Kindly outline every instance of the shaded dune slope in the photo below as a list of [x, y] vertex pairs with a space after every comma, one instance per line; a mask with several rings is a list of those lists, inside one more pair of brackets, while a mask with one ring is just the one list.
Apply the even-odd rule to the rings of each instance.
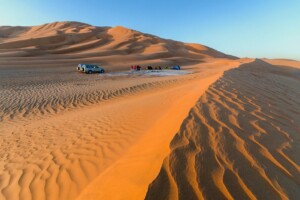
[[[129, 63], [140, 62], [167, 64], [178, 63], [178, 64], [187, 63], [195, 63], [200, 62], [204, 58], [230, 58], [234, 59], [235, 57], [227, 55], [205, 46], [197, 44], [189, 44], [181, 42], [160, 38], [154, 35], [146, 34], [120, 26], [114, 27], [99, 27], [77, 22], [56, 22], [38, 26], [28, 27], [12, 27], [6, 26], [0, 27], [0, 58], [1, 62], [0, 66], [23, 66], [27, 64], [31, 66], [53, 66], [61, 64], [63, 62], [65, 66], [69, 66], [83, 62], [93, 62], [109, 65], [124, 65], [124, 61]], [[115, 58], [112, 63], [112, 56]], [[121, 58], [123, 60], [118, 62]]]
[[200, 99], [183, 123], [180, 130], [175, 136], [170, 144], [171, 152], [165, 159], [158, 176], [149, 186], [146, 199], [240, 199], [300, 199], [300, 159], [299, 155], [300, 149], [300, 77], [299, 70], [276, 67], [260, 60], [244, 65], [239, 68], [225, 72], [224, 76], [212, 85]]

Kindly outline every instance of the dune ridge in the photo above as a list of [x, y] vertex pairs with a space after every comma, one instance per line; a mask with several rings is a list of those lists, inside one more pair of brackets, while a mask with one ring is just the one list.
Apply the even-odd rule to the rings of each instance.
[[[144, 132], [142, 137], [135, 143], [131, 146], [127, 153], [122, 156], [117, 162], [113, 164], [106, 170], [95, 178], [81, 193], [77, 199], [144, 199], [148, 184], [154, 179], [158, 172], [163, 159], [169, 152], [169, 144], [171, 139], [179, 128], [182, 121], [187, 115], [189, 110], [195, 103], [199, 97], [207, 88], [207, 87], [221, 76], [224, 70], [239, 66], [242, 62], [250, 62], [247, 60], [233, 61], [222, 61], [216, 61], [209, 64], [198, 65], [197, 69], [202, 71], [195, 74], [196, 78], [191, 80], [165, 92], [157, 96], [155, 94], [151, 95], [154, 98], [161, 99], [163, 107], [158, 104], [150, 109], [159, 109], [162, 115], [155, 114], [156, 122]], [[163, 112], [166, 108], [168, 108], [168, 112]]]
[[[225, 70], [239, 65], [241, 61], [236, 58], [199, 44], [189, 44], [161, 38], [122, 27], [99, 27], [77, 22], [57, 22], [31, 27], [0, 27], [0, 150], [0, 199], [74, 199], [89, 186], [93, 187], [92, 182], [100, 177], [106, 171], [124, 158], [133, 146], [138, 146], [145, 136], [149, 137], [149, 130], [158, 126], [160, 118], [171, 124], [171, 120], [164, 117], [174, 109], [175, 105], [184, 105], [183, 114], [190, 108], [193, 99], [183, 102], [184, 96], [176, 91], [188, 92], [190, 88], [197, 89], [193, 84], [204, 78], [212, 82]], [[190, 72], [186, 75], [169, 77], [130, 75], [123, 76], [110, 73], [114, 71], [127, 70], [132, 64], [162, 66], [180, 64]], [[93, 63], [103, 65], [108, 75], [87, 75], [76, 71], [77, 63]], [[162, 158], [166, 155], [151, 146], [150, 150], [156, 151], [155, 157], [148, 155], [155, 163], [158, 171]], [[148, 185], [157, 173], [152, 170], [152, 176], [144, 182], [142, 190], [138, 190], [139, 196], [143, 196]], [[163, 144], [165, 149], [170, 141], [166, 135]], [[177, 119], [176, 124], [180, 124], [180, 116], [172, 116], [172, 120]], [[168, 137], [173, 136], [175, 130], [169, 132]], [[133, 170], [127, 175], [136, 175]]]
[[[96, 177], [103, 171], [121, 157], [156, 121], [152, 119], [155, 113], [155, 118], [159, 118], [158, 109], [160, 109], [161, 116], [169, 107], [163, 105], [174, 100], [165, 98], [163, 103], [158, 103], [159, 99], [156, 97], [168, 97], [165, 93], [171, 89], [173, 90], [182, 85], [189, 83], [188, 81], [179, 81], [176, 85], [167, 85], [148, 92], [144, 89], [135, 95], [130, 94], [116, 101], [107, 100], [107, 103], [81, 107], [79, 106], [75, 109], [51, 114], [47, 113], [41, 118], [39, 113], [35, 113], [29, 119], [29, 116], [22, 116], [15, 118], [4, 119], [0, 129], [1, 134], [0, 173], [1, 180], [0, 189], [0, 199], [73, 199]], [[148, 108], [152, 108], [151, 113]], [[144, 115], [145, 112], [150, 115]], [[52, 106], [60, 106], [56, 104]]]
[[28, 27], [7, 27], [9, 26], [0, 27], [0, 66], [12, 66], [16, 67], [33, 66], [62, 66], [71, 66], [83, 62], [91, 62], [108, 65], [111, 69], [115, 68], [119, 69], [125, 66], [124, 62], [128, 63], [127, 66], [138, 62], [143, 63], [172, 64], [195, 63], [200, 62], [205, 58], [225, 58], [236, 59], [236, 57], [230, 56], [205, 46], [198, 44], [191, 44], [165, 39], [152, 35], [143, 33], [120, 26], [112, 27], [99, 27], [77, 22], [56, 22], [38, 26]]
[[299, 153], [300, 111], [299, 91], [300, 78], [299, 73], [295, 73], [295, 69], [284, 67], [277, 67], [261, 60], [256, 61], [228, 71], [206, 91], [184, 121], [179, 131], [170, 144], [171, 152], [165, 159], [157, 177], [150, 185], [145, 199], [264, 199], [299, 199], [300, 195], [300, 161]]
[[[153, 135], [148, 131], [157, 126], [163, 128], [159, 120], [176, 108], [185, 105], [186, 109], [181, 110], [182, 115], [173, 118], [178, 120], [190, 108], [187, 103], [193, 100], [185, 101], [182, 92], [198, 97], [197, 93], [189, 93], [190, 89], [199, 90], [194, 83], [204, 81], [203, 88], [207, 83], [205, 78], [214, 81], [225, 70], [239, 65], [241, 61], [223, 60], [215, 60], [207, 64], [201, 64], [194, 66], [195, 72], [183, 76], [169, 77], [113, 76], [86, 75], [76, 72], [72, 73], [59, 69], [55, 70], [44, 68], [43, 70], [29, 69], [28, 73], [13, 74], [8, 70], [4, 77], [16, 77], [0, 79], [1, 85], [8, 89], [7, 96], [1, 96], [7, 104], [1, 107], [3, 116], [0, 128], [0, 144], [1, 148], [0, 157], [0, 199], [74, 199], [88, 187], [95, 187], [93, 182], [116, 163], [126, 158], [127, 153], [133, 146], [137, 146], [144, 138]], [[171, 138], [175, 130], [164, 136], [157, 132], [158, 141], [165, 141], [157, 147], [164, 147], [164, 151], [159, 151], [155, 145], [148, 148], [145, 146], [153, 143], [143, 143], [142, 147], [149, 151], [144, 158], [134, 155], [132, 166], [138, 165], [144, 160], [148, 158], [156, 163], [157, 171], [152, 171], [153, 177], [145, 179], [142, 187], [137, 190], [133, 187], [139, 196], [144, 196], [147, 186], [157, 173]], [[21, 101], [27, 99], [18, 106], [9, 109], [10, 101]], [[105, 101], [100, 99], [102, 91], [107, 91], [108, 97]], [[134, 169], [126, 174], [137, 178]], [[169, 118], [164, 118], [164, 124], [172, 123]], [[84, 194], [93, 195], [98, 189], [96, 184], [96, 190]], [[151, 173], [144, 171], [140, 171], [145, 176]], [[78, 101], [68, 101], [76, 97]], [[56, 96], [53, 102], [51, 96]], [[41, 104], [41, 99], [46, 100]], [[22, 90], [16, 90], [19, 86]], [[47, 105], [45, 107], [36, 105]], [[36, 72], [41, 76], [36, 76]], [[24, 115], [27, 110], [28, 114]]]

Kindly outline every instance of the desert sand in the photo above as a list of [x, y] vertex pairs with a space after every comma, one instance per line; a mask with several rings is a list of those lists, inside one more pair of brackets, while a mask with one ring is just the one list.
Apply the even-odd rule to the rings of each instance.
[[143, 64], [148, 65], [161, 64], [159, 65], [172, 64], [187, 64], [203, 62], [204, 58], [235, 58], [205, 46], [197, 44], [189, 44], [171, 40], [163, 39], [153, 35], [143, 33], [120, 26], [114, 27], [97, 27], [82, 23], [76, 22], [56, 22], [38, 26], [28, 27], [0, 27], [0, 57], [1, 61], [0, 66], [9, 67], [51, 67], [76, 66], [80, 63], [98, 63], [106, 66], [108, 70], [121, 70], [128, 69], [129, 65]]
[[[296, 199], [300, 197], [299, 190], [300, 177], [299, 160], [299, 99], [299, 62], [287, 60], [271, 60], [239, 59], [199, 44], [189, 44], [161, 38], [122, 27], [97, 27], [77, 22], [57, 22], [39, 26], [29, 27], [0, 27], [0, 199], [178, 199], [259, 199], [263, 198], [282, 199]], [[170, 75], [128, 72], [131, 64], [159, 66], [181, 65], [184, 73], [174, 73]], [[99, 64], [106, 68], [107, 73], [88, 75], [76, 71], [77, 64], [85, 62]]]
[[300, 195], [300, 170], [299, 166], [300, 160], [299, 154], [300, 128], [300, 92], [299, 88], [300, 78], [299, 69], [284, 67], [276, 67], [261, 60], [257, 60], [226, 72], [224, 76], [213, 84], [209, 88], [193, 108], [181, 126], [180, 130], [173, 139], [170, 146], [171, 152], [165, 159], [159, 174], [149, 187], [146, 199], [298, 199]]

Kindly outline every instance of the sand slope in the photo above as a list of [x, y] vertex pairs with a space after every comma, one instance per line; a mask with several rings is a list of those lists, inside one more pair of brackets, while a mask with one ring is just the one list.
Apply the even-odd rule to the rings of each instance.
[[[192, 199], [299, 199], [299, 144], [300, 120], [299, 83], [300, 79], [299, 62], [287, 60], [264, 60], [238, 59], [199, 44], [189, 44], [161, 38], [122, 27], [99, 27], [77, 22], [57, 22], [31, 27], [0, 27], [0, 199], [144, 199]], [[87, 75], [75, 71], [76, 64], [85, 62], [103, 65], [107, 71], [128, 70], [130, 65], [166, 65], [179, 64], [190, 73], [180, 76], [148, 76], [132, 74], [122, 75]], [[231, 69], [248, 62], [253, 62], [236, 69]], [[221, 78], [223, 72], [232, 68]]]
[[[195, 65], [193, 73], [182, 76], [169, 76], [165, 77], [157, 76], [148, 77], [132, 75], [123, 76], [87, 75], [76, 72], [70, 73], [63, 68], [31, 68], [19, 70], [13, 69], [2, 69], [0, 104], [1, 119], [0, 123], [0, 199], [74, 199], [83, 191], [82, 197], [97, 197], [99, 191], [106, 192], [115, 189], [106, 190], [98, 184], [97, 180], [102, 180], [103, 174], [108, 174], [107, 179], [112, 185], [126, 183], [118, 193], [110, 192], [109, 195], [118, 194], [122, 197], [129, 193], [136, 197], [144, 197], [148, 185], [158, 172], [163, 159], [168, 153], [168, 144], [189, 110], [208, 85], [217, 79], [224, 70], [240, 65], [240, 61], [224, 60], [211, 60], [210, 63]], [[120, 176], [110, 170], [117, 169], [121, 165]], [[135, 180], [140, 177], [148, 177], [141, 180], [136, 188]], [[130, 170], [129, 165], [138, 170]], [[153, 142], [148, 142], [154, 135]], [[150, 166], [150, 170], [142, 170]], [[104, 186], [110, 185], [105, 181]], [[140, 149], [134, 152], [134, 148]], [[202, 86], [198, 87], [199, 82]], [[124, 173], [128, 176], [123, 177]]]
[[300, 62], [295, 60], [283, 59], [264, 59], [262, 60], [270, 64], [281, 67], [289, 67], [300, 68]]
[[[102, 173], [84, 189], [78, 199], [144, 199], [149, 183], [154, 179], [158, 172], [164, 157], [169, 153], [169, 143], [176, 132], [180, 127], [180, 125], [190, 109], [204, 92], [210, 84], [217, 80], [222, 74], [224, 70], [239, 66], [240, 63], [245, 61], [228, 62], [223, 60], [204, 65], [200, 65], [194, 66], [205, 71], [194, 74], [194, 79], [189, 81], [185, 84], [181, 84], [163, 93], [152, 94], [149, 100], [156, 102], [162, 100], [163, 104], [157, 103], [144, 115], [152, 115], [157, 120], [143, 133], [139, 133], [143, 135], [136, 143], [131, 146], [127, 153], [122, 156], [119, 160]], [[150, 114], [154, 111], [155, 114]]]
[[[102, 174], [123, 158], [132, 147], [142, 145], [137, 141], [145, 141], [144, 137], [149, 137], [152, 129], [160, 130], [164, 127], [159, 125], [158, 120], [163, 119], [170, 124], [174, 124], [159, 147], [163, 147], [164, 151], [152, 150], [157, 153], [148, 155], [156, 165], [151, 174], [143, 183], [142, 190], [136, 190], [139, 196], [144, 196], [147, 186], [157, 173], [161, 163], [166, 154], [170, 140], [188, 111], [207, 86], [218, 78], [224, 70], [238, 66], [241, 62], [233, 57], [204, 46], [168, 40], [122, 27], [97, 27], [77, 22], [56, 22], [32, 27], [0, 27], [0, 174], [0, 199], [74, 199], [89, 185], [96, 186], [90, 183], [98, 179]], [[75, 71], [76, 64], [84, 62], [102, 64], [108, 72], [118, 70], [128, 70], [131, 64], [149, 65], [182, 64], [193, 73], [182, 76], [169, 77], [128, 75], [124, 76], [88, 75]], [[169, 119], [165, 117], [182, 105], [181, 114]], [[191, 89], [198, 91], [187, 95], [194, 97], [186, 101], [179, 91], [187, 92]], [[193, 82], [207, 80], [199, 91]], [[146, 157], [137, 160], [136, 164], [146, 161]], [[149, 150], [154, 144], [149, 142]], [[132, 176], [137, 175], [128, 170]]]
[[28, 27], [0, 27], [0, 67], [7, 66], [19, 67], [30, 66], [75, 66], [79, 63], [85, 62], [101, 64], [112, 69], [126, 69], [132, 64], [179, 64], [198, 63], [207, 58], [236, 58], [227, 55], [205, 46], [198, 44], [188, 44], [171, 40], [163, 39], [156, 36], [143, 33], [120, 26], [114, 27], [99, 27], [77, 22], [56, 22], [38, 26]]
[[99, 78], [97, 74], [94, 81], [78, 80], [76, 82], [68, 81], [56, 82], [40, 85], [35, 82], [27, 85], [19, 85], [21, 90], [16, 90], [13, 84], [1, 91], [1, 98], [0, 155], [0, 199], [73, 199], [90, 181], [118, 158], [152, 125], [154, 113], [148, 113], [150, 107], [154, 107], [158, 100], [144, 101], [148, 93], [160, 93], [177, 85], [187, 82], [186, 78], [181, 79], [175, 78], [149, 78], [127, 77], [127, 79], [120, 77], [117, 81], [106, 78]]
[[209, 88], [191, 111], [171, 143], [171, 152], [165, 159], [158, 176], [149, 186], [146, 199], [256, 199], [300, 199], [300, 159], [299, 155], [300, 147], [300, 88], [300, 72], [294, 69], [276, 67], [260, 60], [248, 64], [245, 64], [239, 68], [230, 70]]

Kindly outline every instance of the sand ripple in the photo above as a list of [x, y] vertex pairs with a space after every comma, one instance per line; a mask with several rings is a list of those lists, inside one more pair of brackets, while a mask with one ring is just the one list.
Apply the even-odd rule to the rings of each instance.
[[[45, 77], [35, 78], [30, 76], [13, 79], [6, 83], [2, 80], [0, 100], [1, 117], [0, 134], [0, 199], [73, 199], [94, 179], [128, 150], [130, 146], [140, 138], [142, 133], [150, 127], [153, 122], [152, 114], [145, 118], [145, 109], [157, 103], [149, 101], [146, 97], [156, 92], [162, 92], [194, 78], [193, 74], [183, 77], [140, 77], [136, 76], [126, 77], [104, 77], [97, 75], [87, 75], [75, 73], [76, 81], [69, 75], [62, 76], [66, 79], [61, 81], [59, 77]], [[153, 112], [158, 112], [158, 108], [152, 108]], [[53, 76], [48, 71], [46, 75]]]
[[149, 187], [146, 199], [285, 199], [300, 199], [300, 159], [299, 155], [300, 149], [300, 78], [299, 73], [295, 73], [295, 69], [291, 69], [275, 67], [260, 60], [254, 62], [226, 72], [224, 76], [211, 86], [192, 110], [179, 131], [171, 143], [172, 152], [165, 160], [158, 176]]
[[[24, 119], [29, 120], [36, 116], [56, 114], [64, 110], [71, 110], [78, 107], [82, 107], [95, 104], [107, 100], [122, 96], [131, 95], [146, 90], [165, 87], [171, 84], [175, 84], [179, 80], [166, 78], [159, 81], [154, 81], [150, 78], [136, 78], [136, 81], [127, 79], [130, 77], [112, 77], [101, 77], [98, 75], [94, 75], [94, 77], [84, 77], [74, 81], [58, 80], [53, 80], [50, 82], [45, 81], [41, 82], [36, 80], [34, 81], [27, 80], [27, 82], [3, 84], [0, 97], [0, 122], [4, 120]], [[117, 79], [121, 79], [121, 83], [116, 81], [112, 81], [113, 78]]]

